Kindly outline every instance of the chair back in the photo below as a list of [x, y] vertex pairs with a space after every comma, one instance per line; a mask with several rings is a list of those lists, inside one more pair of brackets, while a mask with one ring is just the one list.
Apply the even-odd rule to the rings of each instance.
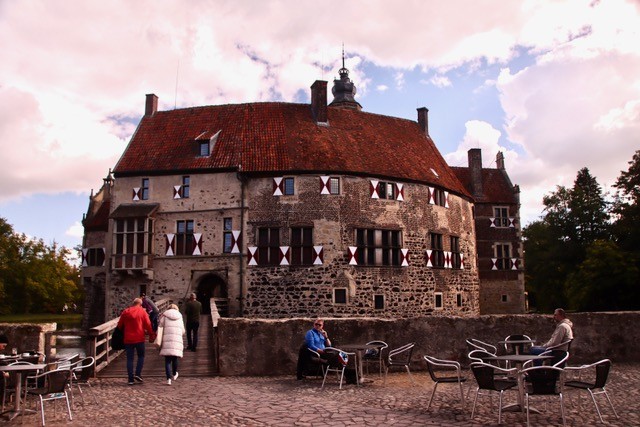
[[74, 379], [82, 382], [86, 382], [90, 378], [93, 373], [91, 367], [95, 364], [95, 359], [90, 356], [84, 358], [72, 365], [71, 369], [72, 373]]
[[70, 378], [71, 372], [69, 369], [57, 369], [59, 370], [50, 371], [45, 374], [46, 380], [45, 382], [46, 386], [46, 394], [63, 393], [66, 391], [66, 388]]
[[377, 346], [373, 349], [368, 349], [364, 354], [363, 359], [376, 359], [380, 358], [382, 354], [382, 350], [388, 347], [388, 345], [386, 342], [378, 340], [374, 340], [366, 343], [368, 345]]
[[596, 373], [596, 377], [595, 381], [594, 388], [601, 389], [605, 387], [608, 377], [609, 372], [612, 364], [609, 359], [605, 359], [600, 361], [595, 364]]
[[479, 388], [485, 390], [495, 390], [495, 370], [493, 365], [482, 363], [474, 363], [471, 365], [471, 369], [475, 378]]
[[563, 369], [553, 366], [536, 366], [522, 370], [522, 374], [525, 375], [527, 383], [527, 393], [533, 395], [556, 395], [561, 393], [562, 384], [559, 380]]
[[496, 361], [487, 360], [488, 358], [495, 357], [495, 354], [492, 354], [484, 350], [473, 350], [468, 354], [468, 358], [473, 362], [482, 362], [488, 364], [497, 365]]
[[487, 343], [483, 341], [472, 338], [466, 340], [467, 347], [469, 352], [476, 350], [481, 350], [486, 351], [493, 354], [497, 354], [497, 348], [491, 344]]
[[508, 354], [512, 354], [516, 353], [516, 347], [520, 354], [524, 353], [524, 349], [525, 345], [521, 343], [516, 344], [510, 343], [507, 341], [530, 340], [532, 339], [528, 336], [523, 334], [514, 334], [506, 337], [504, 341], [505, 341], [505, 350]]
[[[442, 372], [446, 369], [451, 373], [454, 368], [457, 374], [460, 378], [460, 365], [458, 362], [450, 360], [438, 359], [432, 356], [424, 355], [423, 357], [427, 364], [427, 368], [430, 376], [433, 381], [437, 382], [444, 379], [447, 375], [438, 374], [438, 372]], [[436, 368], [442, 368], [439, 370]]]
[[412, 353], [416, 343], [409, 343], [397, 348], [390, 351], [387, 360], [389, 365], [401, 365], [406, 366], [410, 364]]

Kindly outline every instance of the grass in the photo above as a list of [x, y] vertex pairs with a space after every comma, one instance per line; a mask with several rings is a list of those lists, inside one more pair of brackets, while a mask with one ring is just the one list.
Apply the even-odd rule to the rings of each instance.
[[81, 323], [82, 319], [82, 314], [61, 314], [35, 313], [33, 314], [20, 314], [0, 315], [0, 323], [44, 323], [55, 322], [68, 324]]

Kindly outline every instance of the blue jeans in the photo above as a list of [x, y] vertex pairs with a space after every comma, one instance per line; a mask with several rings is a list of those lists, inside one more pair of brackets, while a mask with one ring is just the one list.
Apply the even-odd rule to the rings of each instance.
[[[538, 355], [546, 351], [546, 349], [545, 347], [537, 346], [532, 346], [529, 351], [530, 354], [534, 355]], [[542, 366], [542, 361], [534, 361], [534, 366]]]
[[135, 375], [141, 377], [141, 373], [143, 368], [145, 355], [145, 342], [140, 342], [142, 343], [126, 344], [125, 345], [126, 354], [127, 358], [127, 366], [128, 378], [129, 382], [133, 382], [134, 378], [133, 364], [134, 356], [134, 350], [137, 354], [138, 358], [135, 373]]
[[165, 356], [165, 367], [166, 375], [167, 379], [171, 379], [178, 371], [178, 357], [176, 356]]

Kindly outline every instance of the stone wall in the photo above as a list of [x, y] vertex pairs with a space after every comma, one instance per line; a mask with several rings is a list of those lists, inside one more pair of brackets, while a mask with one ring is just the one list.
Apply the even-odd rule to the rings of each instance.
[[[466, 362], [467, 347], [464, 340], [474, 338], [493, 343], [500, 341], [510, 334], [524, 333], [539, 342], [545, 342], [555, 329], [551, 315], [489, 315], [470, 318], [447, 316], [427, 316], [422, 318], [397, 320], [360, 318], [343, 319], [333, 318], [325, 319], [325, 327], [335, 347], [348, 343], [361, 343], [376, 339], [384, 340], [393, 348], [409, 342], [415, 342], [412, 369], [421, 370], [425, 368], [422, 356], [426, 354], [438, 357]], [[312, 318], [269, 320], [220, 318], [218, 322], [219, 365], [221, 375], [278, 375], [295, 373], [298, 350], [302, 343], [305, 332], [312, 327]], [[574, 323], [575, 340], [572, 344], [570, 364], [590, 363], [605, 358], [610, 358], [614, 363], [635, 362], [640, 351], [640, 330], [629, 326], [640, 322], [640, 312], [608, 312], [604, 313], [578, 313], [568, 316]]]
[[[57, 327], [56, 323], [31, 324], [21, 323], [0, 323], [0, 333], [7, 336], [9, 343], [2, 354], [11, 354], [12, 348], [16, 348], [19, 353], [27, 351], [35, 350], [46, 355], [53, 343], [46, 343], [47, 333], [56, 331]], [[55, 336], [49, 335], [49, 339], [55, 340]]]

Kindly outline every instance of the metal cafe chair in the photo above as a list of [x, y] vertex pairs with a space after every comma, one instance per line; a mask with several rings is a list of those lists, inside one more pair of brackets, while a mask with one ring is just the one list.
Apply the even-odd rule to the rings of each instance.
[[38, 407], [41, 413], [41, 419], [43, 427], [45, 424], [45, 417], [44, 402], [60, 399], [65, 399], [66, 403], [69, 420], [73, 420], [69, 398], [69, 390], [71, 371], [68, 367], [42, 373], [31, 377], [37, 385], [40, 378], [44, 379], [44, 385], [41, 387], [33, 388], [26, 390], [26, 396], [38, 396]]
[[[324, 388], [325, 383], [329, 372], [335, 372], [339, 381], [339, 389], [341, 389], [344, 380], [345, 372], [348, 362], [348, 358], [355, 358], [355, 353], [346, 352], [337, 348], [332, 347], [328, 347], [324, 349], [326, 353], [335, 353], [336, 357], [327, 357], [329, 362], [324, 371], [324, 376], [321, 388]], [[356, 376], [356, 384], [358, 380]], [[344, 358], [346, 355], [346, 361]]]
[[472, 409], [471, 418], [473, 420], [477, 401], [479, 395], [487, 395], [491, 396], [492, 392], [499, 394], [498, 413], [498, 424], [501, 424], [501, 418], [503, 406], [503, 395], [505, 391], [516, 388], [518, 384], [517, 380], [509, 378], [516, 375], [516, 368], [505, 369], [489, 364], [481, 362], [475, 362], [471, 364], [471, 370], [476, 380], [478, 386], [476, 392]]
[[[573, 371], [578, 374], [578, 379], [565, 381], [564, 386], [579, 390], [586, 390], [589, 392], [601, 422], [604, 423], [600, 409], [595, 398], [596, 395], [603, 394], [606, 398], [616, 418], [619, 418], [611, 401], [605, 387], [612, 364], [609, 359], [604, 359], [592, 364], [584, 365], [577, 367], [566, 367], [565, 370], [569, 372]], [[591, 381], [582, 380], [581, 375], [588, 372], [592, 374], [595, 367], [595, 379]]]
[[389, 351], [388, 356], [384, 359], [385, 367], [385, 372], [384, 383], [386, 386], [387, 375], [390, 368], [396, 366], [405, 368], [413, 384], [417, 385], [410, 371], [410, 367], [411, 359], [415, 343], [412, 342], [391, 350]]
[[463, 375], [461, 366], [459, 362], [450, 360], [440, 359], [431, 356], [425, 355], [423, 357], [427, 364], [427, 368], [430, 376], [434, 384], [434, 386], [427, 408], [429, 410], [438, 386], [441, 383], [454, 383], [459, 385], [460, 389], [460, 401], [463, 408], [465, 403], [463, 388], [463, 384], [467, 378]]
[[532, 396], [558, 396], [563, 424], [565, 426], [565, 419], [563, 397], [563, 385], [561, 380], [564, 369], [553, 366], [533, 366], [535, 367], [526, 368], [521, 371], [521, 376], [526, 377], [525, 388], [525, 400], [527, 419], [527, 426], [530, 426], [530, 401]]
[[86, 357], [76, 362], [70, 366], [71, 373], [70, 384], [71, 397], [73, 403], [73, 388], [77, 387], [84, 405], [84, 394], [82, 388], [83, 384], [89, 390], [93, 397], [96, 404], [98, 404], [98, 400], [93, 392], [90, 380], [93, 373], [91, 367], [95, 364], [95, 359], [92, 357]]
[[529, 336], [521, 334], [514, 334], [506, 337], [504, 341], [505, 341], [504, 347], [507, 354], [523, 354], [524, 350], [525, 344], [521, 343], [510, 343], [510, 341], [531, 340]]
[[371, 349], [366, 351], [363, 356], [363, 362], [365, 362], [367, 367], [367, 375], [369, 372], [369, 364], [373, 363], [378, 365], [379, 371], [379, 376], [382, 376], [383, 369], [384, 365], [383, 354], [383, 350], [387, 349], [388, 345], [386, 342], [378, 340], [366, 342], [366, 345], [374, 345], [377, 347], [375, 349]]

